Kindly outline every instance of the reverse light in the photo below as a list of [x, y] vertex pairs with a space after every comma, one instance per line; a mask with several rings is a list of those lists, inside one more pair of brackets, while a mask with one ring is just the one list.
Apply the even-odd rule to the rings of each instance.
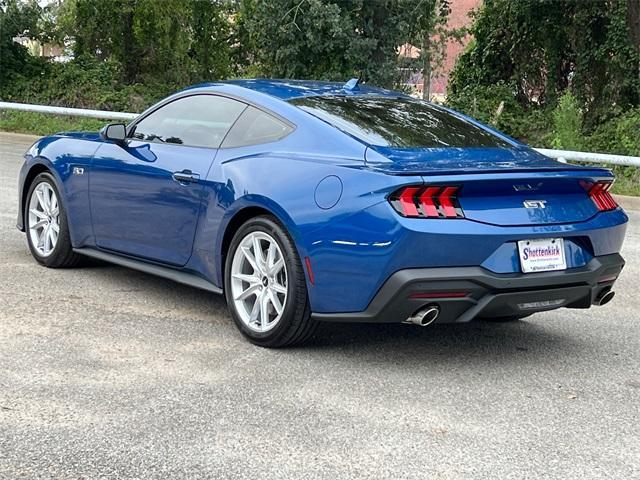
[[406, 217], [425, 218], [464, 218], [464, 213], [458, 201], [458, 193], [461, 187], [450, 185], [431, 185], [427, 186], [410, 186], [404, 187], [397, 191], [388, 198], [394, 209], [400, 214]]
[[608, 211], [616, 209], [619, 205], [617, 203], [609, 192], [612, 185], [612, 181], [598, 181], [594, 183], [588, 182], [583, 182], [582, 185], [587, 191], [589, 196], [597, 207], [599, 211]]

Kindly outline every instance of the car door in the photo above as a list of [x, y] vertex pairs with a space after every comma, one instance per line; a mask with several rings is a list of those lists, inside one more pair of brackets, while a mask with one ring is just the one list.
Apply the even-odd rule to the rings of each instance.
[[148, 114], [129, 128], [127, 141], [123, 144], [104, 142], [95, 153], [90, 173], [89, 183], [92, 223], [97, 247], [178, 266], [186, 264], [191, 255], [203, 195], [204, 181], [222, 141], [232, 125], [246, 107], [244, 103], [223, 96], [199, 94], [178, 98]]

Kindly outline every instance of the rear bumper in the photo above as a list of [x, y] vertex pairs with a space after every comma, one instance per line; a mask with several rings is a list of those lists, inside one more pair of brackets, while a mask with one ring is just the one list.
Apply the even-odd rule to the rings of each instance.
[[437, 304], [440, 308], [439, 323], [466, 322], [478, 316], [501, 316], [522, 315], [564, 307], [571, 308], [589, 308], [603, 290], [610, 288], [626, 263], [618, 253], [594, 258], [584, 267], [558, 272], [548, 272], [529, 274], [495, 274], [481, 267], [464, 267], [407, 269], [396, 272], [382, 286], [365, 311], [345, 313], [317, 313], [312, 315], [315, 320], [332, 321], [385, 323], [403, 322], [416, 311], [429, 304]]

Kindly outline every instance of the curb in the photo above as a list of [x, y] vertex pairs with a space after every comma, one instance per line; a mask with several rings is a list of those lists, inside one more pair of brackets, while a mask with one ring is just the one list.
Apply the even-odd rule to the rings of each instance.
[[42, 136], [27, 134], [8, 132], [0, 132], [0, 142], [16, 142], [23, 143], [28, 142], [33, 143], [40, 138], [42, 138]]
[[623, 209], [628, 210], [640, 210], [640, 197], [613, 194], [614, 199], [618, 202], [619, 205], [623, 207]]

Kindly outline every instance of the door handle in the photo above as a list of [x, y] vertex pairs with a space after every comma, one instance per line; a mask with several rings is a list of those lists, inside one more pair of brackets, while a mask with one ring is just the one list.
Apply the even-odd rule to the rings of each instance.
[[172, 178], [176, 181], [182, 184], [191, 183], [196, 183], [199, 181], [200, 175], [192, 172], [191, 170], [185, 170], [181, 171], [172, 173]]

